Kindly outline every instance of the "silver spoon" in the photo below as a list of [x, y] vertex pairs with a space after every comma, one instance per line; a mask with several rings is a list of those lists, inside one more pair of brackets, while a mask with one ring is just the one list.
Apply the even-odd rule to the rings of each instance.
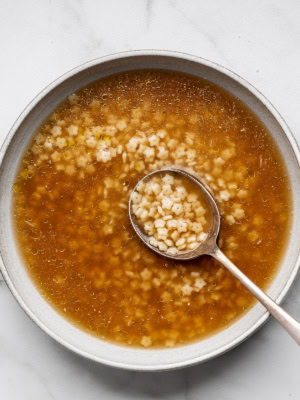
[[[144, 243], [151, 249], [162, 256], [176, 260], [191, 260], [203, 255], [209, 255], [213, 257], [225, 266], [264, 306], [277, 320], [296, 342], [300, 345], [300, 324], [279, 306], [230, 261], [224, 253], [220, 249], [217, 244], [217, 238], [219, 233], [221, 220], [218, 208], [214, 198], [210, 191], [200, 177], [185, 167], [171, 165], [150, 173], [140, 180], [131, 193], [129, 200], [129, 217], [134, 230]], [[143, 233], [135, 219], [132, 209], [132, 194], [136, 191], [139, 184], [150, 177], [161, 172], [169, 172], [183, 175], [196, 183], [203, 194], [212, 217], [211, 223], [206, 240], [199, 244], [197, 248], [187, 251], [181, 251], [174, 255], [169, 254], [160, 250], [149, 243], [149, 237]]]

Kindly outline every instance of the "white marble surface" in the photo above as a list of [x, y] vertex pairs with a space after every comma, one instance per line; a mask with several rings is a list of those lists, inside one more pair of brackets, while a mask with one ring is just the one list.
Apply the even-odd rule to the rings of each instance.
[[[0, 46], [1, 52], [0, 97], [1, 143], [15, 119], [30, 100], [51, 81], [73, 67], [96, 57], [123, 50], [150, 48], [178, 50], [201, 56], [224, 65], [244, 77], [264, 93], [281, 112], [300, 143], [300, 24], [300, 4], [298, 0], [283, 1], [279, 0], [219, 0], [97, 0], [0, 0]], [[300, 399], [300, 351], [285, 332], [272, 320], [250, 339], [229, 353], [205, 364], [179, 371], [163, 373], [137, 373], [111, 369], [82, 359], [59, 346], [32, 323], [19, 307], [2, 281], [0, 288], [0, 399], [6, 400], [131, 399], [202, 399], [207, 400]], [[298, 279], [283, 305], [291, 314], [300, 320], [300, 279]]]

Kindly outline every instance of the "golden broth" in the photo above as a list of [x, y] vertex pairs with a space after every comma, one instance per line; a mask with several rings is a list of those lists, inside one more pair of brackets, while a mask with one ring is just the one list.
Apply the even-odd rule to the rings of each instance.
[[181, 263], [160, 257], [144, 246], [132, 230], [128, 216], [128, 199], [131, 190], [146, 173], [168, 164], [176, 164], [188, 167], [201, 175], [214, 192], [222, 217], [219, 245], [228, 257], [251, 279], [265, 289], [276, 271], [285, 247], [291, 211], [288, 179], [284, 164], [277, 148], [263, 124], [239, 101], [224, 91], [204, 80], [180, 73], [154, 70], [128, 72], [105, 78], [82, 89], [62, 103], [39, 128], [29, 149], [24, 155], [14, 187], [14, 205], [13, 214], [19, 246], [29, 273], [44, 298], [66, 318], [79, 327], [100, 338], [132, 346], [157, 347], [171, 347], [200, 339], [228, 326], [253, 305], [253, 297], [219, 263], [208, 257]]

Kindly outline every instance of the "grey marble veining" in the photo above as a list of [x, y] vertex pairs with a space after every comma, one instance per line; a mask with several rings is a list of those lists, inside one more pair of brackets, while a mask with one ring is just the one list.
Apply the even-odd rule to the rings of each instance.
[[[58, 76], [80, 63], [113, 52], [143, 48], [155, 48], [177, 50], [198, 55], [224, 65], [244, 77], [265, 94], [281, 113], [300, 143], [300, 95], [299, 91], [300, 73], [300, 2], [293, 0], [286, 2], [275, 0], [228, 1], [174, 0], [77, 0], [2, 0], [0, 18], [1, 76], [0, 116], [1, 123], [0, 144], [19, 113], [39, 91]], [[207, 400], [300, 399], [299, 364], [299, 350], [287, 334], [272, 320], [246, 342], [230, 352], [205, 364], [182, 370], [160, 373], [142, 373], [121, 371], [98, 365], [74, 355], [54, 342], [32, 323], [16, 303], [4, 283], [0, 281], [0, 400], [24, 400], [41, 399], [45, 400], [144, 399], [202, 399]], [[289, 312], [300, 320], [300, 282], [299, 277], [283, 305]]]

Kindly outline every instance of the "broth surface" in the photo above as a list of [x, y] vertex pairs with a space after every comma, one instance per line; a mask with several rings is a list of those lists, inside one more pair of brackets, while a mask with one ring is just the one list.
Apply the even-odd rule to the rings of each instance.
[[168, 164], [176, 164], [189, 167], [202, 176], [215, 195], [222, 217], [219, 245], [228, 257], [251, 279], [262, 288], [266, 288], [275, 273], [285, 247], [291, 211], [288, 177], [278, 149], [264, 126], [242, 103], [224, 91], [204, 80], [174, 72], [153, 70], [124, 73], [105, 78], [82, 89], [62, 103], [40, 127], [22, 161], [17, 179], [13, 187], [14, 197], [13, 215], [18, 243], [29, 273], [44, 298], [66, 318], [79, 327], [100, 338], [126, 345], [149, 347], [171, 347], [201, 339], [226, 327], [238, 318], [255, 303], [253, 298], [231, 274], [212, 258], [204, 257], [188, 262], [176, 262], [155, 254], [136, 237], [128, 219], [128, 200], [130, 192], [145, 174]]

